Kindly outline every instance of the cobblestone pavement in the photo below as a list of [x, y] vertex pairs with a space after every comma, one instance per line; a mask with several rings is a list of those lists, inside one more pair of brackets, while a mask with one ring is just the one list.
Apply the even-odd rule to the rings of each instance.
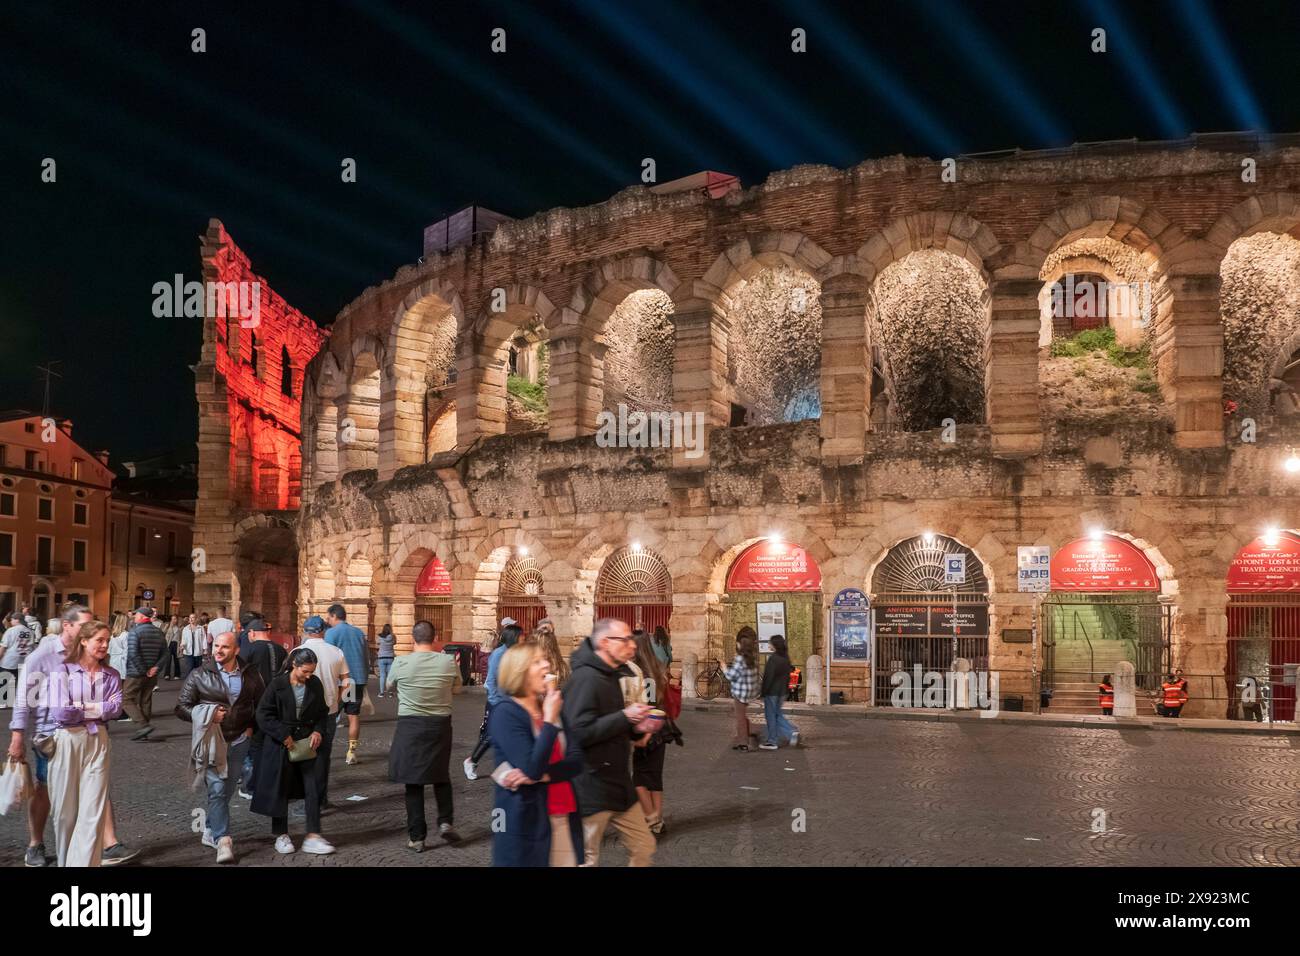
[[[737, 754], [729, 749], [730, 717], [687, 710], [680, 721], [687, 746], [670, 750], [666, 766], [666, 831], [655, 859], [658, 865], [1263, 865], [1300, 864], [1300, 742], [1295, 738], [1009, 725], [986, 722], [955, 724], [798, 715], [808, 746]], [[491, 758], [481, 764], [482, 779], [467, 782], [458, 767], [478, 733], [483, 697], [469, 692], [455, 699], [453, 770], [457, 825], [465, 841], [454, 849], [431, 838], [431, 850], [417, 856], [406, 849], [401, 788], [386, 781], [387, 747], [396, 709], [390, 698], [365, 722], [361, 763], [344, 765], [345, 732], [337, 737], [330, 797], [340, 808], [325, 815], [322, 827], [340, 851], [332, 857], [275, 854], [267, 819], [250, 813], [247, 801], [232, 800], [233, 833], [243, 866], [479, 866], [490, 861]], [[191, 830], [192, 811], [205, 801], [186, 786], [188, 726], [170, 716], [178, 684], [169, 682], [154, 698], [158, 730], [150, 742], [131, 743], [126, 721], [113, 726], [113, 795], [121, 837], [143, 850], [139, 865], [168, 866], [212, 865], [213, 855]], [[0, 860], [19, 865], [26, 827], [22, 817], [0, 818]], [[603, 866], [626, 862], [622, 848], [610, 843], [602, 855]], [[290, 830], [300, 842], [303, 821], [291, 819]]]

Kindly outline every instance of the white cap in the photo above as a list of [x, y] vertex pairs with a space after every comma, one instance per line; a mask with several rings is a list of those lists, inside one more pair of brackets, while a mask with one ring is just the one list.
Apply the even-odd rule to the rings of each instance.
[[501, 620], [500, 625], [503, 628], [508, 626], [517, 625], [517, 621], [512, 618], [507, 616]]

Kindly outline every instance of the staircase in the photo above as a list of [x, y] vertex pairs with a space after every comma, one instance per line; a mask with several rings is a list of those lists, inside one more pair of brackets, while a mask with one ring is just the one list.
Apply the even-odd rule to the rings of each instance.
[[1064, 605], [1054, 628], [1056, 639], [1054, 659], [1055, 680], [1053, 697], [1047, 712], [1053, 714], [1084, 714], [1099, 715], [1098, 685], [1104, 675], [1115, 673], [1119, 662], [1130, 660], [1131, 649], [1129, 641], [1103, 637], [1107, 630], [1103, 625], [1102, 609], [1089, 605]]

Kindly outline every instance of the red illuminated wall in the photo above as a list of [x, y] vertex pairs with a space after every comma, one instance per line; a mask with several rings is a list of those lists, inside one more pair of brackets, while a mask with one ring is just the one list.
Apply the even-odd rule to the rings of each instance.
[[[210, 222], [204, 245], [204, 280], [208, 282], [261, 284], [256, 327], [244, 327], [239, 316], [208, 317], [205, 337], [214, 336], [216, 376], [224, 380], [229, 421], [229, 485], [234, 506], [256, 510], [297, 510], [301, 491], [301, 417], [303, 369], [319, 351], [328, 334], [274, 291], [267, 281], [253, 271], [247, 256], [233, 241], [219, 221]], [[283, 349], [288, 351], [291, 395], [283, 394]]]

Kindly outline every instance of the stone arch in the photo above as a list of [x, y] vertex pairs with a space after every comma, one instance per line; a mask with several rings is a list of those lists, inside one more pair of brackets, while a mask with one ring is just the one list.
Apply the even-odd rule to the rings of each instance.
[[338, 449], [341, 473], [378, 467], [380, 407], [383, 388], [383, 349], [376, 338], [364, 334], [353, 341], [349, 357], [345, 391], [338, 399]]
[[[677, 347], [686, 372], [675, 384], [675, 404], [683, 408], [699, 404], [704, 385], [698, 372], [706, 345], [713, 358], [708, 385], [712, 424], [746, 423], [761, 424], [821, 417], [823, 397], [837, 391], [825, 387], [826, 370], [823, 366], [827, 340], [834, 339], [851, 350], [853, 344], [841, 340], [838, 320], [828, 334], [825, 322], [826, 294], [822, 283], [843, 274], [846, 261], [834, 258], [811, 238], [795, 232], [770, 232], [744, 238], [720, 254], [703, 278], [681, 294], [705, 306], [684, 307], [678, 335], [696, 356]], [[836, 287], [835, 315], [852, 311], [863, 302], [842, 302], [844, 288]], [[855, 330], [859, 343], [865, 338], [864, 328]], [[865, 434], [865, 418], [859, 413], [857, 420]]]
[[[916, 380], [923, 370], [944, 371], [952, 367], [950, 362], [933, 362], [927, 354], [913, 357], [910, 345], [930, 340], [894, 326], [910, 324], [902, 315], [916, 297], [942, 294], [948, 307], [962, 309], [970, 315], [963, 325], [939, 324], [945, 334], [966, 330], [966, 343], [935, 343], [935, 349], [971, 353], [964, 364], [966, 384], [952, 385], [971, 407], [963, 414], [959, 408], [939, 417], [975, 422], [990, 420], [988, 377], [992, 299], [990, 263], [1003, 247], [989, 226], [962, 212], [941, 210], [904, 215], [877, 230], [864, 241], [853, 257], [865, 286], [863, 320], [870, 347], [866, 356], [868, 405], [875, 428], [899, 421], [910, 429], [935, 427], [934, 415], [917, 415], [915, 398], [903, 393], [931, 394], [934, 390]], [[922, 268], [908, 270], [903, 261], [910, 259]], [[945, 375], [938, 385], [946, 390], [949, 377]], [[955, 399], [940, 403], [961, 405], [964, 401]]]
[[548, 358], [547, 330], [553, 323], [557, 309], [538, 286], [517, 283], [489, 289], [483, 310], [474, 324], [473, 336], [463, 340], [458, 360], [460, 389], [455, 403], [460, 434], [498, 434], [508, 431], [521, 431], [545, 424], [546, 412], [544, 399], [541, 405], [515, 397], [509, 393], [510, 355], [518, 340], [528, 353], [529, 361], [522, 379], [545, 387]]
[[1272, 413], [1291, 420], [1300, 412], [1300, 368], [1288, 368], [1297, 353], [1300, 305], [1300, 194], [1272, 193], [1242, 202], [1224, 214], [1207, 235], [1222, 252], [1220, 264], [1220, 305], [1224, 344], [1223, 379], [1224, 396], [1238, 403], [1239, 414], [1259, 417]]
[[426, 403], [430, 392], [440, 393], [451, 385], [454, 377], [454, 346], [464, 325], [464, 309], [458, 292], [448, 281], [434, 277], [416, 286], [403, 300], [396, 310], [385, 350], [386, 362], [380, 410], [378, 469], [380, 479], [390, 478], [401, 467], [426, 461]]
[[646, 253], [634, 253], [602, 260], [593, 265], [589, 273], [573, 293], [567, 307], [553, 312], [546, 323], [550, 360], [548, 378], [549, 414], [549, 435], [552, 440], [562, 440], [594, 433], [604, 402], [604, 364], [606, 349], [605, 331], [611, 315], [630, 294], [643, 290], [657, 289], [672, 299], [681, 282], [669, 266]]

